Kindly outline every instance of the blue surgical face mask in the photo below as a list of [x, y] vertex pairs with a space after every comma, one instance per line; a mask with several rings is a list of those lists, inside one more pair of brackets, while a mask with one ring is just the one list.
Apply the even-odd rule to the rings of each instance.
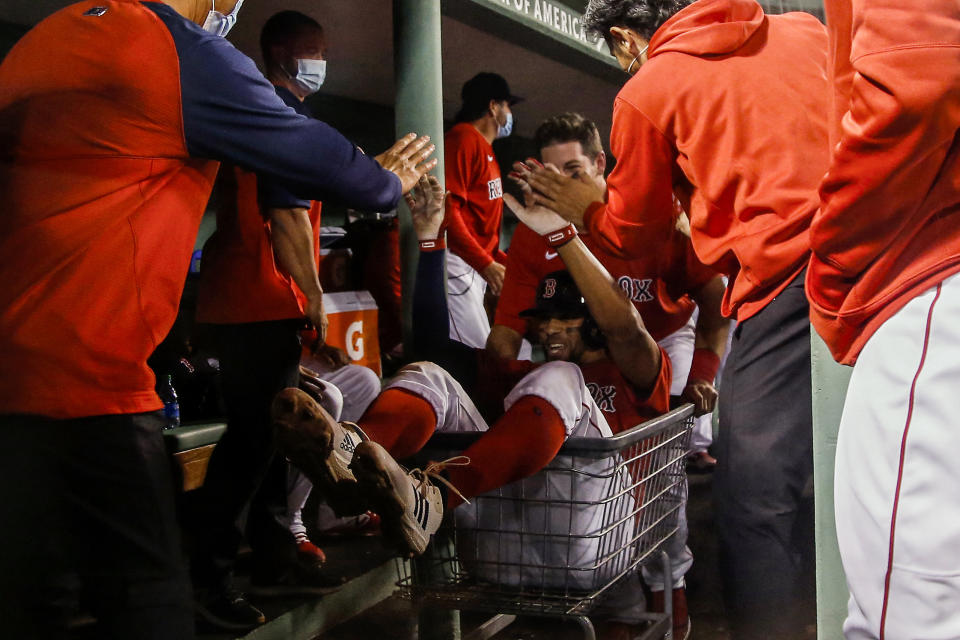
[[212, 8], [208, 14], [202, 28], [209, 33], [224, 38], [237, 21], [237, 15], [244, 0], [239, 0], [233, 9], [229, 14], [225, 15], [215, 10], [215, 0], [211, 0]]
[[326, 61], [314, 59], [297, 59], [297, 71], [296, 75], [292, 75], [284, 69], [287, 74], [301, 89], [309, 94], [316, 93], [320, 89], [324, 82], [326, 73]]
[[510, 136], [512, 132], [513, 126], [513, 119], [512, 112], [507, 112], [506, 117], [506, 122], [502, 125], [498, 124], [497, 139], [502, 138]]

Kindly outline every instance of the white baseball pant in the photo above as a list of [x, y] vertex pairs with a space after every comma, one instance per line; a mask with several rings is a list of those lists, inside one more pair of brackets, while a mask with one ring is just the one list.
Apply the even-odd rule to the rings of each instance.
[[487, 283], [480, 274], [454, 253], [447, 251], [447, 301], [450, 320], [450, 338], [474, 348], [484, 348], [491, 329], [488, 316], [484, 307], [484, 299]]
[[[500, 489], [501, 494], [515, 499], [502, 501], [477, 500], [471, 505], [461, 505], [455, 513], [461, 529], [461, 559], [474, 566], [478, 577], [505, 585], [540, 584], [562, 588], [584, 588], [590, 583], [598, 555], [599, 538], [594, 534], [602, 528], [605, 507], [593, 509], [575, 506], [578, 511], [571, 517], [571, 507], [562, 505], [564, 500], [579, 503], [598, 502], [611, 492], [610, 482], [628, 483], [627, 473], [610, 480], [611, 460], [599, 460], [577, 466], [586, 473], [575, 483], [565, 474], [538, 474]], [[553, 362], [542, 365], [523, 378], [504, 399], [504, 408], [508, 409], [520, 398], [531, 395], [547, 400], [560, 414], [568, 437], [609, 437], [613, 432], [587, 389], [580, 368], [568, 362]], [[438, 417], [437, 432], [484, 432], [488, 426], [463, 388], [442, 368], [432, 363], [420, 362], [406, 366], [386, 388], [402, 388], [426, 400]], [[643, 590], [637, 579], [623, 580], [615, 592], [616, 610], [609, 612], [613, 619], [637, 623], [645, 609]], [[628, 521], [603, 540], [607, 554], [618, 537], [624, 545], [633, 530]], [[540, 502], [520, 502], [519, 497], [549, 496], [561, 502], [544, 507]], [[508, 559], [512, 562], [522, 555], [522, 566], [506, 567], [497, 563]], [[632, 497], [618, 505], [626, 515], [632, 508]], [[573, 535], [560, 541], [555, 537], [559, 531]], [[568, 570], [543, 567], [572, 567]], [[495, 534], [482, 532], [494, 528]], [[573, 461], [564, 461], [563, 466], [571, 465]], [[471, 534], [478, 526], [482, 531]]]
[[841, 421], [836, 461], [835, 508], [840, 549], [851, 595], [844, 633], [848, 640], [876, 639], [901, 640], [913, 639], [940, 640], [960, 638], [960, 490], [958, 486], [956, 412], [960, 364], [960, 275], [955, 275], [910, 301], [875, 332], [863, 349], [854, 368]]

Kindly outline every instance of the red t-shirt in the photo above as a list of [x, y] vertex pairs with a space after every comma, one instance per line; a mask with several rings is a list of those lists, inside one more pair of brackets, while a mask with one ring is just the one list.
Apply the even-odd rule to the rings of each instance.
[[[628, 259], [604, 252], [588, 233], [580, 236], [584, 243], [596, 256], [631, 299], [640, 313], [648, 331], [657, 341], [684, 327], [696, 306], [688, 294], [702, 287], [718, 274], [701, 264], [694, 254], [689, 239], [677, 230], [671, 236], [665, 251], [663, 247], [640, 251]], [[522, 334], [527, 330], [526, 320], [520, 317], [519, 313], [534, 306], [537, 286], [542, 278], [548, 273], [566, 268], [556, 251], [549, 248], [541, 236], [521, 223], [516, 227], [507, 258], [504, 285], [496, 310], [495, 324], [504, 325]]]
[[[580, 365], [587, 388], [602, 412], [614, 434], [618, 433], [669, 411], [669, 394], [672, 377], [672, 365], [666, 353], [661, 349], [662, 362], [658, 377], [649, 393], [644, 395], [636, 390], [635, 386], [625, 379], [611, 359]], [[520, 380], [541, 364], [528, 361], [502, 359], [485, 350], [478, 350], [478, 384], [471, 394], [479, 411], [490, 425], [503, 414], [503, 400]]]
[[503, 262], [505, 257], [499, 249], [499, 238], [502, 215], [502, 185], [500, 169], [491, 146], [471, 123], [459, 123], [449, 130], [444, 138], [445, 152], [445, 174], [446, 188], [449, 192], [445, 222], [448, 248], [479, 272], [494, 261]]
[[[302, 318], [304, 314], [306, 298], [287, 273], [276, 263], [270, 236], [271, 226], [267, 213], [258, 202], [257, 175], [240, 169], [224, 167], [218, 185], [224, 195], [217, 213], [217, 229], [207, 242], [202, 255], [196, 321], [220, 324], [244, 323]], [[313, 201], [309, 210], [313, 237], [314, 257], [319, 266], [319, 231], [321, 223], [321, 203]]]
[[621, 372], [611, 359], [593, 363], [580, 365], [588, 390], [607, 421], [613, 433], [617, 434], [669, 411], [670, 390], [672, 378], [672, 364], [666, 353], [661, 349], [662, 363], [658, 377], [650, 392], [645, 394], [638, 392], [635, 386], [624, 378]]

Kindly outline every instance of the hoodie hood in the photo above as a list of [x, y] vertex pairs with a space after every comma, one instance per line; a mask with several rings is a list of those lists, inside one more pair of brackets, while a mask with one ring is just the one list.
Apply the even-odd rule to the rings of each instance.
[[674, 15], [655, 32], [649, 43], [648, 58], [652, 58], [661, 53], [676, 52], [699, 56], [729, 54], [743, 46], [763, 24], [766, 19], [762, 7], [754, 0], [697, 0]]

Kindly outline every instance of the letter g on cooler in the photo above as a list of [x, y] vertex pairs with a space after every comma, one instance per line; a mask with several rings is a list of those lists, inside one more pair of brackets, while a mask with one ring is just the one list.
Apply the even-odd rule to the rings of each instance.
[[361, 360], [364, 356], [363, 324], [363, 320], [358, 320], [351, 323], [348, 327], [345, 341], [347, 354], [353, 361]]

